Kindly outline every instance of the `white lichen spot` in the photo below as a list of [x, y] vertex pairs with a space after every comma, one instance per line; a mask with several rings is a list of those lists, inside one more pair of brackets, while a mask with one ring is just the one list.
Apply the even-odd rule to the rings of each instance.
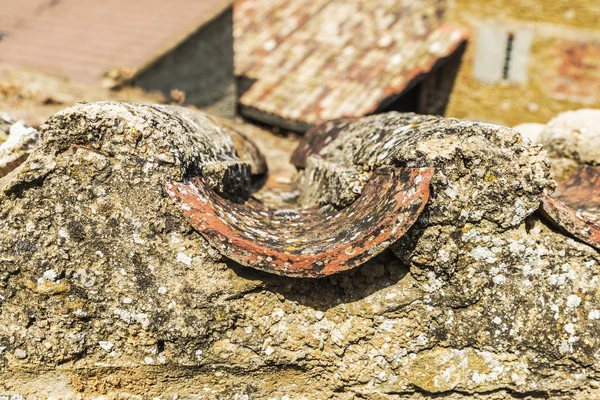
[[176, 244], [181, 243], [181, 236], [177, 233], [172, 233], [171, 236], [171, 242], [172, 244]]
[[391, 56], [389, 61], [390, 65], [396, 65], [400, 64], [403, 60], [404, 58], [402, 54], [400, 53], [396, 53]]
[[567, 296], [567, 301], [566, 303], [568, 308], [577, 308], [581, 303], [581, 298], [578, 296], [574, 294]]
[[183, 250], [182, 250], [178, 253], [177, 257], [177, 261], [186, 265], [189, 266], [192, 264], [193, 257], [186, 254], [185, 254]]
[[574, 325], [575, 324], [569, 323], [565, 325], [565, 331], [570, 334], [574, 334]]
[[456, 371], [456, 366], [452, 365], [444, 370], [440, 375], [441, 379], [446, 383], [444, 384], [449, 384]]
[[263, 43], [263, 49], [268, 52], [272, 51], [277, 45], [277, 41], [274, 39], [269, 39]]
[[448, 253], [445, 249], [440, 249], [438, 253], [442, 262], [445, 263], [447, 263], [450, 259]]
[[[470, 240], [479, 236], [479, 233], [477, 229], [472, 228], [462, 235], [461, 240], [464, 242], [466, 242]], [[467, 215], [464, 217], [468, 216], [468, 212]], [[462, 218], [462, 213], [461, 216]]]
[[505, 284], [506, 280], [506, 278], [504, 275], [501, 274], [494, 276], [492, 279], [495, 284], [501, 285]]
[[146, 241], [142, 239], [139, 233], [135, 232], [133, 235], [133, 239], [134, 243], [139, 244], [144, 244], [145, 242]]
[[556, 321], [559, 317], [559, 306], [555, 304], [552, 304], [550, 308], [551, 310], [555, 312], [554, 318]]
[[480, 374], [479, 371], [474, 371], [472, 377], [473, 382], [474, 382], [477, 384], [481, 384], [485, 382], [487, 378], [488, 377], [484, 374]]
[[114, 313], [120, 317], [120, 319], [129, 324], [136, 322], [142, 325], [143, 328], [147, 328], [150, 323], [148, 316], [148, 314], [144, 313], [133, 313], [123, 309], [115, 308]]
[[392, 331], [395, 325], [395, 321], [387, 319], [388, 320], [383, 321], [380, 326], [383, 330], [388, 332]]
[[85, 311], [81, 309], [78, 309], [73, 312], [73, 313], [76, 317], [83, 318], [87, 316], [88, 315]]
[[58, 233], [60, 237], [67, 239], [69, 238], [69, 234], [67, 230], [63, 227], [58, 230]]
[[340, 330], [336, 328], [335, 328], [331, 330], [331, 338], [333, 342], [334, 343], [339, 346], [342, 346], [344, 343], [344, 336]]
[[481, 261], [485, 261], [489, 263], [495, 263], [497, 260], [493, 252], [488, 249], [489, 248], [479, 246], [473, 249], [472, 249], [469, 255], [476, 260]]
[[457, 196], [457, 191], [455, 187], [451, 186], [444, 191], [445, 193], [450, 199], [455, 200]]
[[427, 276], [429, 280], [428, 284], [424, 286], [427, 291], [431, 293], [440, 289], [444, 286], [444, 282], [436, 276], [435, 272], [431, 271], [427, 272]]
[[158, 288], [158, 293], [162, 295], [165, 295], [167, 293], [167, 289], [166, 288], [161, 286], [161, 287]]
[[419, 346], [425, 346], [428, 342], [429, 340], [427, 336], [423, 333], [421, 333], [416, 339], [416, 344]]
[[23, 349], [16, 349], [13, 353], [14, 356], [19, 359], [23, 359], [27, 358], [27, 352]]
[[387, 381], [387, 373], [385, 371], [381, 371], [377, 376], [377, 378], [380, 382], [384, 382]]
[[203, 351], [201, 349], [197, 349], [195, 353], [195, 357], [197, 361], [201, 361], [204, 357], [203, 356]]
[[133, 300], [130, 298], [127, 297], [123, 298], [122, 302], [125, 304], [129, 304], [133, 303]]
[[31, 232], [35, 230], [36, 228], [36, 226], [34, 222], [32, 221], [28, 221], [25, 226], [26, 230], [29, 232]]
[[511, 241], [511, 242], [509, 245], [509, 249], [511, 253], [515, 254], [519, 254], [524, 252], [525, 250], [525, 245], [522, 244], [516, 241]]
[[494, 323], [498, 325], [502, 323], [502, 321], [500, 317], [496, 316], [492, 321]]
[[275, 352], [275, 349], [273, 347], [269, 346], [264, 350], [264, 353], [268, 356], [269, 356]]
[[51, 269], [47, 270], [46, 270], [43, 275], [43, 279], [53, 282], [55, 281], [58, 275], [56, 271]]
[[109, 352], [113, 349], [114, 346], [112, 342], [108, 341], [99, 341], [99, 346], [106, 351]]
[[154, 361], [155, 360], [151, 357], [145, 357], [144, 360], [147, 364], [152, 364]]
[[569, 343], [565, 341], [563, 341], [559, 347], [559, 351], [562, 353], [569, 353], [573, 351], [571, 345], [569, 345]]
[[594, 309], [589, 312], [588, 317], [589, 320], [596, 320], [600, 319], [600, 310]]
[[279, 309], [274, 310], [271, 316], [275, 322], [278, 322], [284, 317], [285, 313], [283, 310], [278, 308]]

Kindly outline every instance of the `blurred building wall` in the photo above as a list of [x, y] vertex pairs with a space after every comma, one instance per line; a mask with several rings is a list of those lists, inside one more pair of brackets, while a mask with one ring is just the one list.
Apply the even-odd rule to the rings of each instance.
[[600, 0], [487, 0], [483, 1], [467, 0], [448, 0], [446, 4], [446, 20], [457, 23], [471, 31], [470, 39], [447, 110], [449, 116], [513, 125], [523, 122], [546, 122], [558, 113], [567, 110], [586, 107], [591, 108], [600, 108]]
[[167, 99], [172, 89], [177, 89], [185, 92], [185, 103], [195, 105], [200, 107], [211, 106], [220, 114], [226, 116], [235, 114], [235, 94], [233, 36], [233, 22], [232, 9], [230, 6], [224, 13], [204, 26], [193, 36], [165, 56], [134, 80], [133, 84], [148, 90], [156, 90], [164, 93]]

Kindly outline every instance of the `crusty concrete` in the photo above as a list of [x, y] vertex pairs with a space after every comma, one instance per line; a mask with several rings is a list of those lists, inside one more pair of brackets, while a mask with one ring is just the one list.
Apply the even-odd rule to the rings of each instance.
[[600, 161], [600, 110], [590, 109], [579, 109], [558, 114], [539, 130], [538, 143], [542, 144], [547, 151], [551, 159], [552, 173], [557, 182], [563, 182], [574, 172], [579, 164], [598, 165]]
[[10, 128], [13, 124], [17, 122], [12, 116], [6, 113], [2, 112], [0, 112], [0, 143], [1, 143], [5, 142], [8, 137]]
[[[289, 399], [422, 399], [435, 395], [450, 399], [564, 398], [586, 399], [600, 396], [600, 297], [598, 291], [599, 252], [551, 229], [535, 212], [543, 190], [553, 186], [546, 157], [508, 128], [468, 122], [398, 114], [369, 117], [347, 127], [322, 157], [358, 168], [388, 163], [436, 167], [430, 202], [419, 222], [393, 248], [357, 269], [322, 279], [291, 279], [260, 273], [227, 261], [193, 230], [163, 192], [165, 182], [183, 180], [209, 163], [238, 162], [232, 142], [222, 130], [200, 114], [176, 108], [103, 103], [79, 105], [56, 114], [42, 128], [42, 142], [25, 163], [0, 183], [0, 391], [31, 397], [128, 398]], [[388, 140], [377, 142], [373, 134], [386, 131]]]
[[[453, 221], [474, 223], [486, 219], [503, 227], [518, 226], [525, 217], [537, 209], [542, 190], [553, 185], [546, 174], [549, 166], [546, 156], [540, 153], [540, 149], [524, 142], [521, 136], [511, 129], [488, 124], [412, 114], [389, 113], [381, 116], [366, 117], [346, 128], [317, 155], [309, 156], [306, 170], [301, 172], [300, 182], [308, 186], [317, 186], [313, 201], [318, 202], [319, 196], [327, 198], [337, 195], [328, 192], [352, 193], [358, 197], [364, 177], [357, 178], [345, 171], [356, 170], [356, 174], [367, 175], [376, 167], [389, 164], [410, 167], [433, 167], [438, 169], [433, 181], [434, 189], [432, 195], [435, 199], [428, 207], [432, 212], [433, 223], [447, 223]], [[351, 189], [343, 191], [323, 180], [316, 181], [321, 175], [330, 176], [322, 173], [323, 166], [338, 172], [336, 178], [346, 182]]]
[[540, 143], [542, 143], [552, 157], [571, 159], [579, 163], [593, 165], [600, 165], [600, 109], [580, 109], [578, 110], [565, 112], [558, 115], [547, 123], [544, 129], [541, 133]]
[[33, 128], [26, 126], [23, 121], [18, 121], [6, 114], [0, 112], [0, 178], [11, 172], [12, 170], [25, 161], [29, 154], [38, 143], [38, 132]]

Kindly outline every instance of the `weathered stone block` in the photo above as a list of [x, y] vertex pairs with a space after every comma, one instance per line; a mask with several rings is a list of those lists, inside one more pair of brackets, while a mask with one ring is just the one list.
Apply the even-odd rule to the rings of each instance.
[[598, 396], [600, 342], [599, 253], [594, 249], [552, 230], [536, 212], [544, 190], [552, 187], [546, 156], [510, 129], [478, 123], [393, 113], [359, 120], [343, 129], [321, 155], [346, 167], [387, 164], [437, 168], [431, 186], [432, 195], [424, 216], [393, 248], [354, 270], [318, 280], [284, 278], [255, 271], [227, 261], [191, 228], [164, 192], [164, 183], [181, 181], [207, 164], [238, 161], [231, 137], [201, 114], [175, 107], [99, 103], [78, 105], [52, 116], [42, 128], [41, 143], [28, 160], [0, 184], [0, 391], [28, 396], [105, 397], [256, 398], [424, 398], [435, 393], [450, 398], [512, 398], [516, 397], [591, 398]]

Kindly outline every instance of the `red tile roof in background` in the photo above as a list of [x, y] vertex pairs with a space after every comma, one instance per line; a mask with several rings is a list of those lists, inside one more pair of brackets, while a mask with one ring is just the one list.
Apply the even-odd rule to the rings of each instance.
[[0, 0], [0, 31], [8, 32], [10, 36], [0, 41], [0, 60], [9, 63], [28, 66], [79, 81], [98, 81], [110, 69], [122, 69], [132, 75], [142, 70], [197, 31], [202, 26], [231, 6], [232, 0], [15, 0]]
[[361, 116], [375, 111], [381, 102], [390, 96], [401, 94], [418, 75], [429, 72], [437, 61], [450, 55], [466, 40], [466, 32], [442, 23], [442, 1], [435, 0], [239, 0], [234, 7], [234, 24], [236, 75], [257, 81], [241, 97], [242, 112], [252, 116], [269, 116], [301, 126], [313, 125], [326, 120], [349, 116]]
[[38, 15], [51, 5], [56, 2], [52, 0], [9, 0], [5, 0], [0, 2], [0, 32], [7, 33], [13, 32], [25, 23], [26, 20]]

